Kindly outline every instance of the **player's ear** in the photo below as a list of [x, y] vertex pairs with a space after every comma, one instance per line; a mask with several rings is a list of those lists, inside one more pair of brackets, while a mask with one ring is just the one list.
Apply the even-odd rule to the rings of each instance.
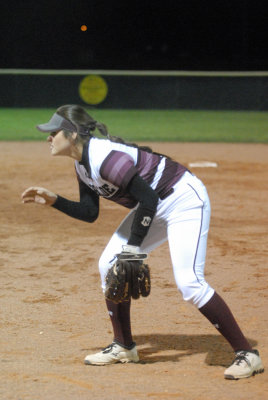
[[76, 132], [72, 132], [71, 137], [74, 142], [77, 138], [78, 134], [77, 132]]

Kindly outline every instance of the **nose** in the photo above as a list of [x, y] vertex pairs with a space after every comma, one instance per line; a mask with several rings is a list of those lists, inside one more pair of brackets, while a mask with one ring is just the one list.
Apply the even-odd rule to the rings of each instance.
[[47, 141], [50, 142], [54, 139], [53, 138], [50, 134], [47, 138]]

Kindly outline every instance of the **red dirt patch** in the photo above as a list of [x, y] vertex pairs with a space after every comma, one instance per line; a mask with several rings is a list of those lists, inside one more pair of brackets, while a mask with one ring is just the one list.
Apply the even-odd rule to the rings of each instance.
[[[114, 365], [105, 367], [83, 366], [84, 356], [107, 345], [112, 341], [111, 327], [103, 299], [97, 267], [98, 258], [108, 239], [127, 211], [109, 201], [102, 201], [100, 217], [93, 225], [71, 219], [55, 210], [36, 205], [22, 205], [19, 196], [26, 187], [34, 185], [44, 186], [69, 198], [77, 199], [78, 191], [72, 160], [62, 158], [51, 158], [46, 143], [0, 143], [1, 177], [0, 183], [1, 209], [0, 241], [1, 311], [1, 366], [2, 380], [0, 394], [2, 399], [76, 400], [101, 399], [156, 399], [211, 400], [248, 399], [263, 400], [268, 398], [267, 373], [237, 382], [223, 380], [223, 371], [233, 358], [230, 347], [211, 325], [191, 306], [183, 302], [174, 283], [167, 244], [151, 254], [149, 260], [152, 273], [152, 294], [147, 298], [132, 303], [132, 328], [142, 361], [138, 364]], [[185, 165], [197, 161], [212, 161], [218, 163], [218, 168], [198, 168], [192, 169], [206, 184], [211, 199], [212, 211], [211, 228], [209, 236], [206, 271], [207, 279], [228, 303], [248, 338], [260, 351], [264, 364], [268, 358], [267, 271], [267, 245], [268, 208], [267, 193], [268, 169], [268, 146], [260, 144], [222, 144], [154, 143], [154, 149], [168, 154]]]

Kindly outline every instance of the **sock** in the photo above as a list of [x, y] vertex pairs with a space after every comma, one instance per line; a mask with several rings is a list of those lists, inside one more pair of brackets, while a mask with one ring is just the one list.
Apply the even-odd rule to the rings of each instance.
[[225, 338], [230, 344], [235, 351], [241, 350], [252, 351], [252, 348], [240, 329], [234, 317], [229, 308], [222, 298], [215, 292], [211, 299], [202, 307], [199, 310], [218, 330]]
[[133, 344], [131, 329], [130, 314], [130, 309], [131, 301], [125, 301], [121, 303], [116, 304], [111, 301], [106, 299], [106, 303], [112, 324], [114, 333], [114, 341], [126, 348], [130, 348]]

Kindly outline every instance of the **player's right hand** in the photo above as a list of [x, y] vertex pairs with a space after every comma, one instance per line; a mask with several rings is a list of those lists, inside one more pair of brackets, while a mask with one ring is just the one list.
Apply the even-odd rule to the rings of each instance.
[[24, 203], [34, 203], [51, 206], [52, 205], [56, 202], [57, 196], [56, 194], [44, 188], [40, 187], [29, 187], [23, 192], [21, 196], [23, 204]]

